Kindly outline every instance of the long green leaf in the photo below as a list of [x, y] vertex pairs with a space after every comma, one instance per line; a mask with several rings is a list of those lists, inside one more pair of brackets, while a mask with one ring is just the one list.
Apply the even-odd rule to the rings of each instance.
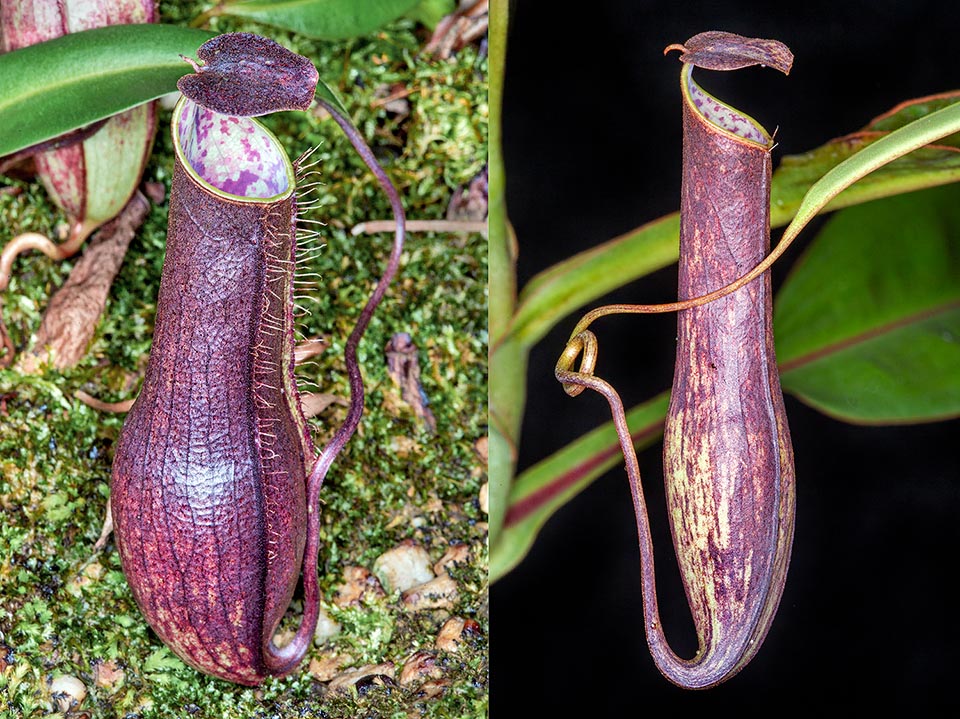
[[[199, 46], [215, 35], [207, 31], [168, 25], [149, 24], [104, 27], [68, 35], [0, 56], [0, 157], [57, 137], [176, 90], [176, 80], [194, 69], [179, 56], [194, 57]], [[348, 113], [334, 91], [320, 80], [316, 93], [347, 118]]]
[[489, 436], [488, 465], [489, 487], [489, 533], [491, 546], [495, 543], [505, 519], [512, 479], [515, 472], [520, 430], [526, 390], [527, 351], [516, 342], [509, 341], [500, 345], [490, 353], [489, 376], [496, 378], [490, 385], [488, 398]]
[[[960, 93], [954, 92], [940, 95], [915, 99], [901, 104], [873, 120], [860, 131], [834, 139], [809, 152], [783, 157], [776, 171], [772, 187], [771, 204], [778, 216], [792, 217], [796, 212], [804, 195], [810, 187], [831, 169], [892, 131], [898, 129], [915, 120], [960, 101]], [[952, 181], [956, 168], [960, 167], [960, 154], [957, 136], [949, 136], [936, 141], [936, 145], [920, 149], [894, 161], [880, 170], [869, 175], [844, 192], [829, 208], [836, 209], [883, 197]]]
[[833, 199], [860, 179], [879, 169], [894, 160], [946, 136], [960, 131], [960, 104], [952, 104], [914, 121], [888, 134], [845, 160], [828, 172], [810, 188], [793, 218], [784, 232], [781, 242], [798, 234], [814, 216], [825, 209]]
[[[935, 117], [930, 113], [957, 112], [958, 96], [944, 95], [935, 101], [925, 98], [898, 106], [895, 113], [882, 116], [863, 133], [838, 139], [817, 150], [785, 159], [772, 180], [771, 225], [777, 227], [787, 224], [797, 213], [813, 184], [845, 160], [858, 157], [857, 164], [870, 162], [869, 166], [845, 165], [841, 173], [829, 179], [842, 189], [825, 204], [817, 204], [817, 211], [833, 210], [884, 197], [960, 180], [960, 153], [950, 148], [925, 148], [912, 155], [890, 162], [904, 154], [903, 147], [921, 147], [914, 142], [922, 131], [928, 143], [957, 131], [954, 115], [937, 115], [931, 122], [872, 150], [877, 144], [894, 135], [889, 131], [917, 117]], [[533, 278], [522, 290], [517, 311], [510, 332], [526, 346], [534, 345], [559, 321], [580, 307], [629, 282], [675, 262], [678, 254], [679, 215], [671, 214], [555, 265]], [[820, 198], [818, 194], [807, 199], [815, 205]], [[816, 193], [822, 193], [827, 187], [822, 184]], [[855, 176], [860, 180], [849, 186]], [[869, 149], [872, 154], [860, 156]], [[861, 168], [873, 174], [860, 173]]]
[[[411, 19], [424, 25], [433, 31], [444, 17], [453, 13], [457, 10], [457, 4], [456, 0], [420, 0], [415, 6], [405, 13], [405, 17]], [[490, 13], [490, 23], [494, 22], [493, 13]]]
[[799, 261], [778, 295], [775, 316], [782, 386], [821, 411], [850, 422], [881, 423], [915, 422], [960, 415], [960, 187], [953, 185], [852, 208], [832, 218]]
[[0, 156], [4, 156], [131, 108], [175, 90], [177, 78], [193, 70], [179, 55], [193, 56], [200, 45], [212, 36], [210, 32], [168, 25], [150, 24], [105, 27], [67, 35], [0, 56]]
[[228, 3], [215, 9], [211, 14], [224, 14], [242, 17], [269, 25], [293, 31], [308, 37], [330, 40], [353, 38], [373, 32], [385, 24], [413, 10], [418, 4], [418, 0], [250, 0], [243, 2]]
[[532, 278], [522, 290], [510, 334], [527, 346], [535, 345], [558, 321], [585, 304], [620, 286], [677, 262], [679, 247], [679, 213], [672, 213], [557, 264]]
[[490, 347], [489, 373], [496, 380], [490, 384], [489, 398], [490, 438], [488, 458], [489, 494], [489, 534], [491, 545], [496, 544], [506, 510], [511, 481], [514, 474], [518, 440], [525, 402], [527, 350], [514, 341], [500, 342], [514, 312], [516, 297], [516, 268], [505, 204], [505, 174], [502, 147], [502, 107], [509, 7], [507, 0], [493, 0], [489, 34], [489, 98], [490, 114], [488, 212], [489, 244], [489, 293], [488, 328]]

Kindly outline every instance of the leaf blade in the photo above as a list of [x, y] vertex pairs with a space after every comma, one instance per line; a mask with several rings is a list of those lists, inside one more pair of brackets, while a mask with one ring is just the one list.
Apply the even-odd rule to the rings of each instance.
[[367, 34], [376, 30], [385, 24], [408, 13], [418, 4], [418, 0], [249, 0], [227, 4], [219, 9], [219, 13], [242, 17], [296, 32], [307, 37], [329, 40], [346, 39]]
[[190, 55], [214, 33], [169, 25], [146, 24], [104, 27], [67, 35], [0, 56], [0, 156], [4, 156], [152, 100], [176, 89], [176, 80], [193, 69], [178, 56]]
[[953, 133], [960, 131], [960, 104], [952, 104], [901, 127], [854, 154], [827, 172], [808, 190], [795, 214], [783, 234], [783, 238], [795, 236], [816, 214], [825, 209], [834, 198], [859, 180], [876, 171], [900, 157]]
[[488, 306], [489, 374], [497, 379], [489, 386], [488, 411], [490, 422], [490, 437], [488, 458], [489, 490], [489, 539], [491, 548], [498, 544], [514, 473], [526, 392], [526, 368], [528, 355], [526, 349], [510, 338], [500, 342], [515, 310], [516, 292], [516, 275], [515, 252], [506, 211], [505, 196], [506, 181], [502, 147], [502, 112], [509, 4], [504, 0], [492, 0], [489, 33], [489, 70], [488, 93], [489, 97], [488, 272]]
[[960, 187], [947, 186], [848, 209], [832, 218], [798, 261], [776, 298], [774, 319], [783, 388], [824, 413], [848, 422], [878, 424], [928, 421], [960, 415], [960, 299]]

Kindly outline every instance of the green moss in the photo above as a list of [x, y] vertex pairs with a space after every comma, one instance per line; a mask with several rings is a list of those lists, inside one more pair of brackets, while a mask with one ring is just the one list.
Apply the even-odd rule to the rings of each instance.
[[[331, 693], [305, 670], [251, 690], [200, 675], [163, 648], [135, 606], [112, 541], [95, 553], [108, 491], [111, 456], [123, 417], [94, 411], [74, 398], [80, 389], [109, 402], [135, 397], [150, 346], [167, 219], [165, 203], [155, 207], [133, 240], [88, 353], [77, 368], [31, 376], [0, 369], [0, 651], [0, 717], [39, 716], [49, 712], [48, 680], [61, 673], [83, 680], [89, 692], [81, 708], [98, 717], [478, 717], [486, 715], [486, 519], [476, 501], [486, 473], [474, 445], [486, 432], [486, 245], [480, 236], [424, 234], [410, 236], [401, 271], [359, 350], [369, 395], [359, 433], [337, 460], [322, 493], [321, 579], [327, 607], [343, 629], [324, 650], [350, 653], [355, 664], [393, 662], [398, 672], [413, 651], [434, 648], [438, 629], [452, 614], [477, 620], [483, 630], [454, 653], [436, 652], [446, 686], [437, 696], [422, 696], [417, 687], [372, 682], [344, 694]], [[470, 181], [486, 163], [486, 62], [472, 46], [448, 61], [418, 57], [425, 33], [406, 19], [366, 38], [324, 44], [259, 26], [216, 17], [215, 31], [248, 30], [267, 35], [313, 59], [325, 80], [335, 88], [402, 194], [410, 219], [442, 219], [454, 188]], [[313, 217], [326, 223], [324, 246], [303, 268], [323, 277], [304, 304], [311, 312], [298, 327], [304, 336], [327, 336], [331, 347], [298, 373], [325, 392], [347, 395], [342, 346], [380, 272], [392, 238], [387, 234], [352, 236], [349, 229], [361, 221], [390, 218], [388, 203], [333, 121], [312, 113], [284, 113], [265, 119], [294, 157], [316, 145], [321, 184]], [[375, 558], [404, 539], [415, 539], [437, 560], [452, 543], [471, 546], [470, 560], [451, 569], [461, 597], [451, 609], [409, 612], [397, 595], [364, 600], [359, 606], [337, 607], [333, 602], [347, 566], [371, 567]], [[4, 318], [18, 348], [27, 345], [52, 294], [68, 275], [72, 265], [32, 253], [17, 259], [9, 289], [2, 296]], [[1, 178], [18, 193], [0, 193], [0, 245], [24, 230], [56, 236], [67, 220], [50, 202], [39, 182]], [[383, 349], [393, 332], [410, 332], [418, 346], [423, 387], [438, 423], [432, 435], [403, 403], [387, 374]], [[173, 168], [166, 113], [161, 113], [160, 130], [145, 177], [168, 188]], [[391, 115], [377, 100], [384, 87], [409, 89], [409, 115]], [[319, 444], [343, 421], [344, 407], [334, 404], [313, 421]], [[186, 23], [204, 7], [201, 3], [161, 3], [163, 21]], [[94, 676], [104, 661], [122, 671], [121, 679], [98, 687]]]

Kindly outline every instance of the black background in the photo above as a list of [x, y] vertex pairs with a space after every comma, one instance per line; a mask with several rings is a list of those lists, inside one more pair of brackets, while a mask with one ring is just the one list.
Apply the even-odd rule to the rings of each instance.
[[[497, 719], [532, 716], [638, 716], [661, 707], [728, 708], [752, 714], [762, 709], [904, 707], [957, 706], [960, 631], [955, 584], [960, 568], [960, 468], [956, 448], [960, 421], [901, 427], [856, 427], [829, 419], [788, 396], [786, 402], [796, 455], [798, 510], [792, 562], [780, 609], [761, 652], [746, 669], [720, 688], [688, 693], [663, 680], [649, 656], [643, 634], [635, 521], [622, 466], [601, 478], [549, 521], [528, 558], [492, 588], [492, 715]], [[508, 210], [520, 243], [519, 284], [556, 262], [678, 208], [680, 184], [680, 100], [676, 54], [663, 58], [663, 47], [709, 29], [784, 40], [797, 57], [790, 77], [760, 67], [726, 74], [699, 70], [698, 81], [714, 94], [750, 114], [769, 129], [778, 128], [774, 167], [782, 156], [814, 148], [833, 137], [854, 131], [902, 100], [960, 87], [957, 41], [960, 13], [945, 2], [813, 2], [793, 3], [601, 1], [570, 6], [525, 1], [512, 7], [504, 117]], [[571, 400], [554, 380], [551, 371], [579, 312], [546, 336], [531, 355], [520, 468], [528, 466], [609, 418], [604, 400], [588, 392]], [[598, 373], [614, 382], [628, 408], [670, 386], [675, 346], [675, 316], [608, 318], [594, 325], [602, 350]], [[659, 443], [639, 456], [654, 529], [661, 610], [667, 636], [677, 653], [690, 657], [697, 647], [666, 528]], [[676, 296], [675, 266], [603, 298], [604, 302], [667, 302]], [[774, 269], [775, 287], [817, 229], [814, 225]]]

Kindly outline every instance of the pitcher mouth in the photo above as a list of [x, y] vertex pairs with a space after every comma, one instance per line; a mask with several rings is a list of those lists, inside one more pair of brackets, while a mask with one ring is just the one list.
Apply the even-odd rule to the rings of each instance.
[[756, 120], [714, 97], [697, 84], [692, 75], [693, 65], [686, 65], [682, 72], [682, 88], [693, 110], [708, 122], [723, 131], [764, 147], [769, 147], [773, 144], [770, 135]]
[[229, 116], [212, 111], [184, 96], [175, 106], [172, 127], [175, 150], [184, 167], [201, 185], [214, 194], [243, 202], [277, 201], [285, 198], [293, 192], [295, 177], [291, 162], [276, 137], [260, 123], [252, 118]]

